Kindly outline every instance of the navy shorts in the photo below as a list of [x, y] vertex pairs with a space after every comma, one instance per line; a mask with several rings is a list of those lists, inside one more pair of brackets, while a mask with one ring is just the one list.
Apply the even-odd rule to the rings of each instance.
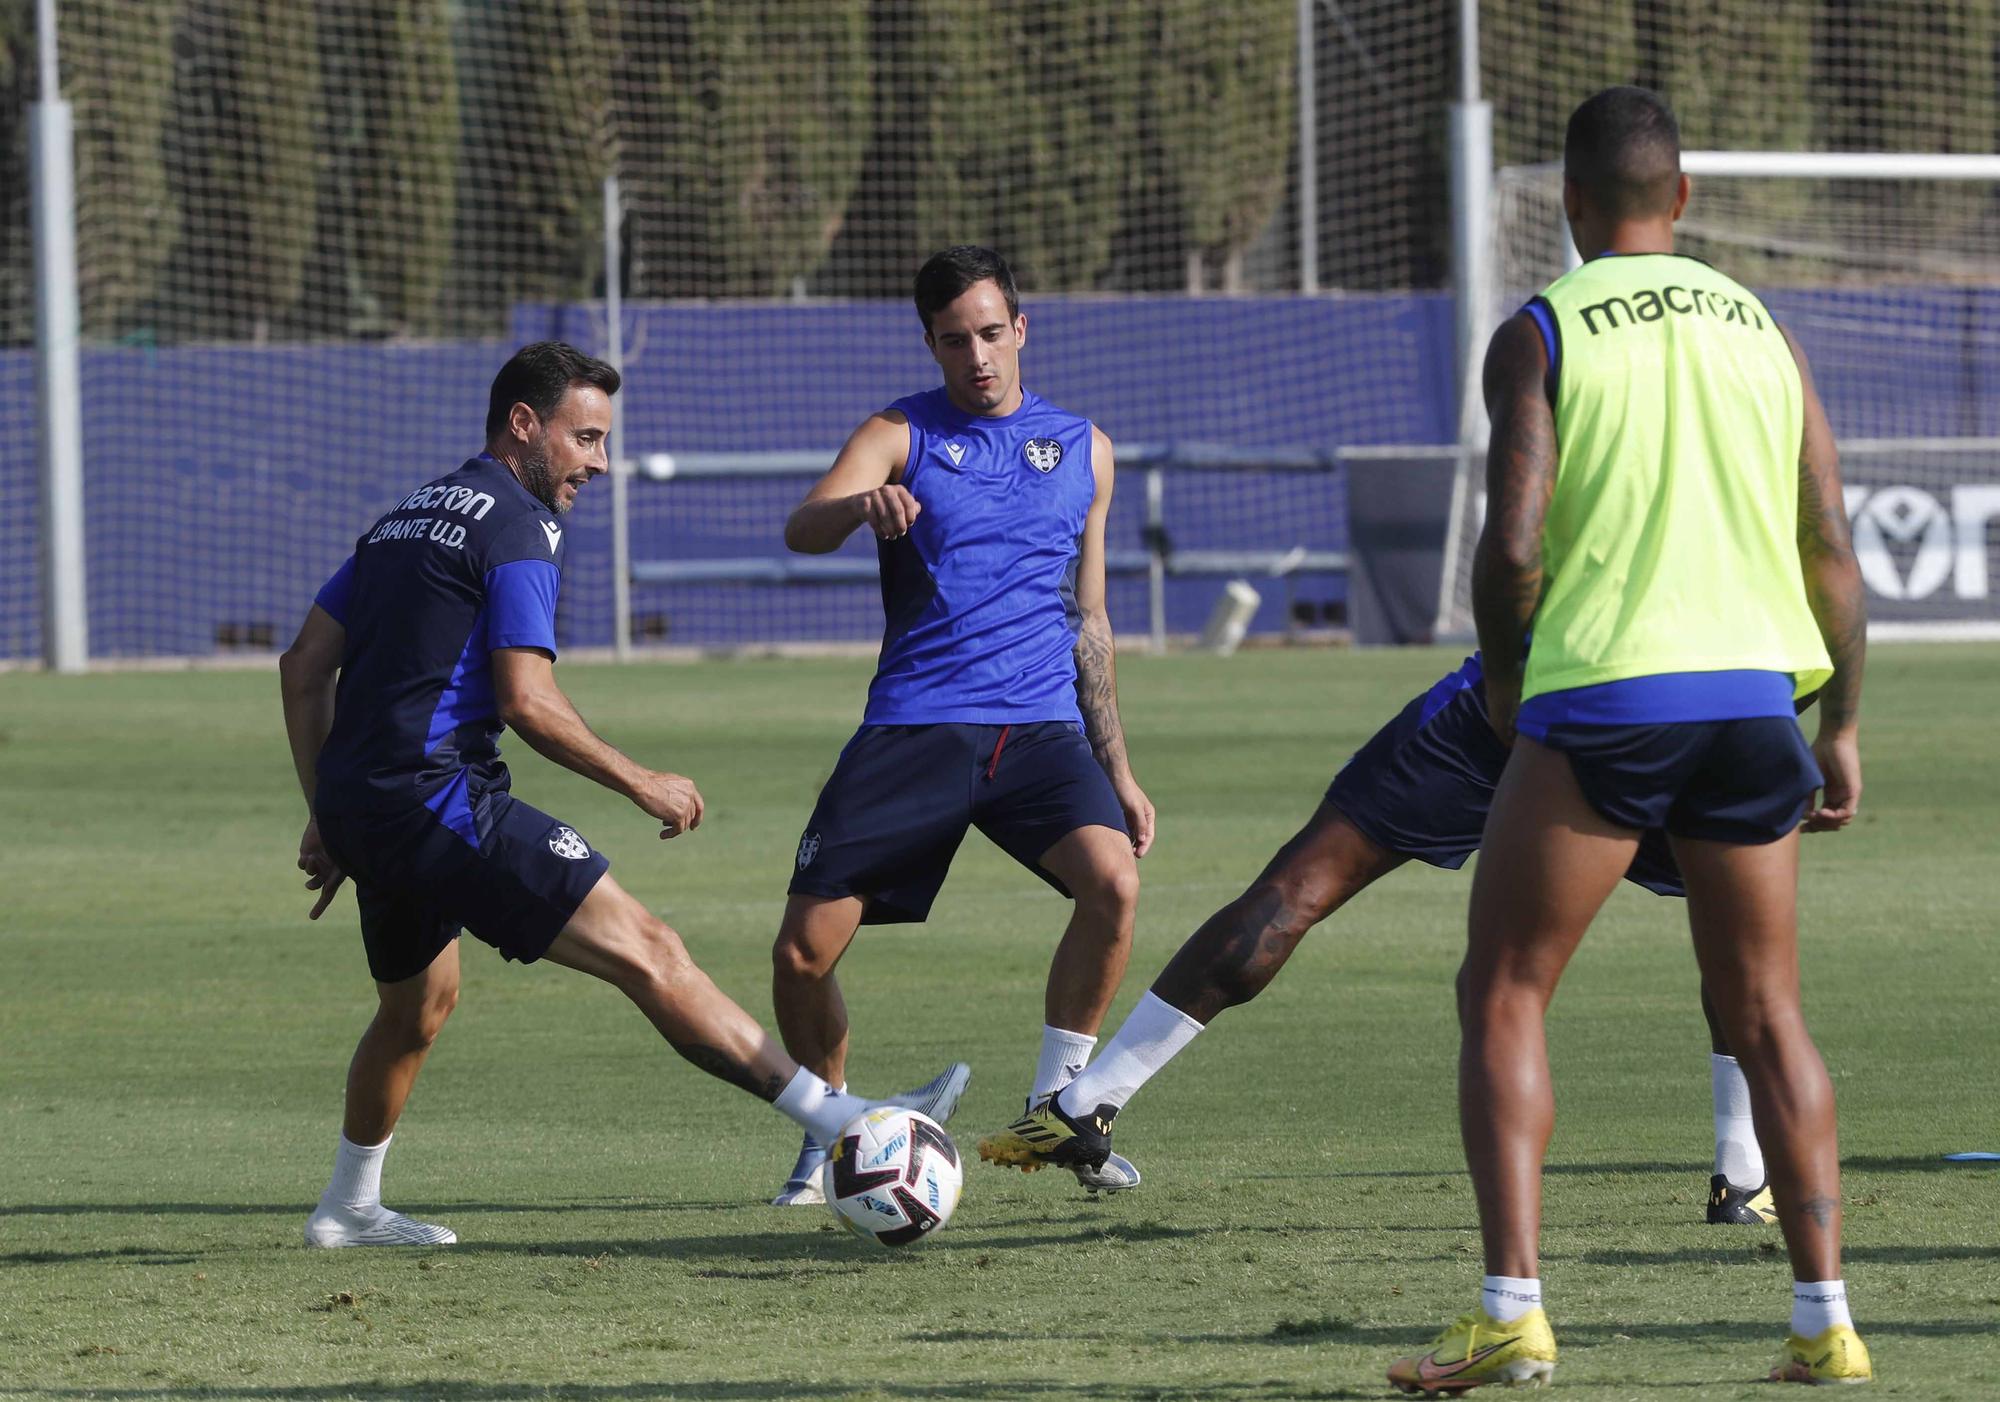
[[378, 982], [395, 983], [423, 972], [464, 928], [514, 961], [533, 962], [545, 952], [610, 865], [571, 828], [503, 791], [491, 791], [470, 804], [476, 846], [424, 808], [389, 814], [319, 816], [319, 828], [328, 852], [354, 882], [370, 972]]
[[1776, 841], [1797, 828], [1823, 776], [1795, 720], [1790, 716], [1644, 725], [1551, 725], [1541, 743], [1566, 755], [1587, 801], [1607, 820], [1629, 828], [1662, 828], [1678, 837], [1738, 844], [1762, 844]]
[[1093, 825], [1127, 831], [1123, 810], [1079, 726], [1066, 722], [1036, 722], [1006, 726], [953, 723], [863, 726], [845, 747], [801, 837], [790, 894], [865, 898], [863, 924], [922, 922], [928, 913], [964, 834], [972, 826], [1064, 895], [1071, 894], [1038, 861], [1070, 832]]
[[[1414, 700], [1369, 740], [1336, 775], [1325, 798], [1366, 836], [1382, 848], [1446, 869], [1458, 869], [1480, 845], [1487, 815], [1509, 753], [1490, 726], [1481, 682], [1455, 674]], [[1626, 878], [1658, 894], [1681, 897], [1686, 892], [1664, 833], [1651, 826], [1644, 834]]]

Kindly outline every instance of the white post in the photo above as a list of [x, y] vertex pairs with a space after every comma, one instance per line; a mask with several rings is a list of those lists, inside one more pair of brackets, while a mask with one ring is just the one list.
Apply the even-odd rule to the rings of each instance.
[[1155, 655], [1165, 654], [1167, 643], [1166, 614], [1166, 575], [1164, 547], [1164, 471], [1156, 466], [1147, 469], [1145, 476], [1145, 536], [1148, 553], [1149, 625], [1151, 648]]
[[[614, 612], [614, 656], [621, 661], [630, 660], [632, 653], [629, 497], [629, 470], [622, 464], [630, 461], [622, 431], [624, 420], [622, 405], [630, 390], [622, 388], [612, 401], [613, 422], [611, 464], [613, 602]], [[622, 205], [618, 176], [614, 173], [606, 176], [603, 189], [605, 279], [606, 361], [623, 376], [625, 372], [622, 331], [622, 299], [621, 295]]]
[[1494, 312], [1493, 150], [1491, 105], [1481, 100], [1478, 0], [1460, 0], [1458, 100], [1450, 109], [1452, 243], [1455, 291], [1455, 347], [1458, 369], [1458, 461], [1453, 480], [1434, 635], [1442, 638], [1454, 634], [1455, 590], [1458, 558], [1468, 548], [1465, 504], [1469, 498], [1489, 427], [1480, 390], [1480, 367]]
[[1493, 314], [1493, 253], [1492, 198], [1493, 179], [1492, 106], [1480, 100], [1478, 0], [1460, 0], [1459, 101], [1450, 109], [1451, 171], [1451, 206], [1456, 303], [1456, 346], [1459, 368], [1459, 441], [1468, 444], [1483, 440], [1486, 428], [1484, 410], [1478, 390], [1479, 369]]
[[83, 473], [80, 374], [80, 318], [74, 208], [73, 124], [70, 106], [60, 98], [54, 0], [37, 0], [37, 18], [40, 59], [40, 98], [31, 112], [31, 195], [34, 262], [37, 286], [37, 361], [41, 512], [44, 652], [48, 667], [58, 672], [80, 672], [88, 663], [83, 521]]
[[1299, 186], [1298, 191], [1298, 247], [1300, 292], [1309, 294], [1319, 291], [1318, 258], [1317, 124], [1315, 34], [1315, 0], [1297, 0]]

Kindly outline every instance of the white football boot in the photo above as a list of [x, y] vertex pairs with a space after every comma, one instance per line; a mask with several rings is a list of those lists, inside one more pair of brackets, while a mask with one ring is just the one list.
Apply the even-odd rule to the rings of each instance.
[[[951, 1118], [970, 1080], [970, 1067], [962, 1062], [955, 1062], [924, 1086], [888, 1098], [881, 1102], [916, 1111], [942, 1125]], [[771, 1202], [775, 1207], [825, 1204], [825, 1174], [828, 1150], [814, 1141], [809, 1134], [803, 1137], [800, 1152], [784, 1186]]]
[[324, 1248], [399, 1246], [442, 1246], [455, 1244], [458, 1239], [454, 1231], [444, 1226], [423, 1222], [378, 1205], [374, 1208], [358, 1210], [322, 1201], [310, 1215], [305, 1226], [304, 1237], [306, 1246]]

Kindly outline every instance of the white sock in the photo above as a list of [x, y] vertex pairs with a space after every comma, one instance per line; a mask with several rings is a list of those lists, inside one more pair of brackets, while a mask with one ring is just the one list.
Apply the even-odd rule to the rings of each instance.
[[802, 1066], [774, 1101], [775, 1108], [795, 1121], [821, 1146], [831, 1146], [838, 1140], [843, 1129], [870, 1108], [869, 1102], [834, 1088]]
[[383, 1161], [394, 1134], [377, 1145], [365, 1146], [354, 1144], [341, 1134], [332, 1178], [321, 1199], [323, 1205], [340, 1207], [355, 1212], [369, 1212], [381, 1208], [380, 1183]]
[[1087, 1113], [1102, 1104], [1121, 1110], [1142, 1085], [1171, 1061], [1202, 1030], [1204, 1025], [1147, 991], [1097, 1059], [1072, 1082], [1058, 1098], [1058, 1108], [1069, 1114]]
[[1791, 1328], [1792, 1333], [1806, 1339], [1812, 1339], [1835, 1325], [1853, 1326], [1843, 1279], [1818, 1282], [1794, 1282]]
[[1038, 1062], [1029, 1098], [1031, 1105], [1069, 1085], [1084, 1068], [1097, 1039], [1092, 1036], [1044, 1024]]
[[1542, 1302], [1540, 1278], [1517, 1278], [1493, 1275], [1485, 1275], [1482, 1282], [1482, 1307], [1489, 1317], [1500, 1323], [1511, 1322], [1540, 1307]]
[[1710, 1054], [1715, 1143], [1713, 1172], [1721, 1175], [1735, 1188], [1752, 1190], [1765, 1183], [1764, 1159], [1755, 1133], [1746, 1079], [1735, 1057]]

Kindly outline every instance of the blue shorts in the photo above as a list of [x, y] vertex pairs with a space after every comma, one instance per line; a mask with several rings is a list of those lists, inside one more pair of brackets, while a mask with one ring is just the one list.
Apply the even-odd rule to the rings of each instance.
[[955, 723], [863, 726], [845, 747], [801, 837], [790, 894], [865, 898], [863, 924], [924, 921], [968, 827], [977, 826], [989, 839], [1066, 896], [1071, 893], [1039, 863], [1042, 856], [1067, 835], [1087, 825], [1127, 830], [1122, 808], [1080, 728], [1069, 722], [1036, 722], [1006, 726]]
[[1660, 828], [1684, 838], [1750, 845], [1774, 842], [1797, 828], [1823, 776], [1794, 718], [1760, 718], [1633, 725], [1550, 725], [1541, 743], [1566, 755], [1586, 799], [1606, 820], [1630, 828]]
[[[1479, 672], [1470, 665], [1417, 698], [1370, 739], [1337, 774], [1325, 796], [1362, 834], [1383, 848], [1445, 869], [1458, 869], [1480, 845], [1488, 811], [1509, 753], [1490, 726]], [[1649, 826], [1626, 878], [1660, 895], [1681, 896], [1686, 892], [1664, 833]]]
[[320, 833], [329, 854], [354, 882], [370, 973], [378, 982], [395, 983], [422, 973], [464, 928], [514, 961], [533, 962], [545, 952], [610, 865], [573, 830], [500, 789], [472, 801], [476, 847], [423, 807], [389, 814], [319, 815]]

